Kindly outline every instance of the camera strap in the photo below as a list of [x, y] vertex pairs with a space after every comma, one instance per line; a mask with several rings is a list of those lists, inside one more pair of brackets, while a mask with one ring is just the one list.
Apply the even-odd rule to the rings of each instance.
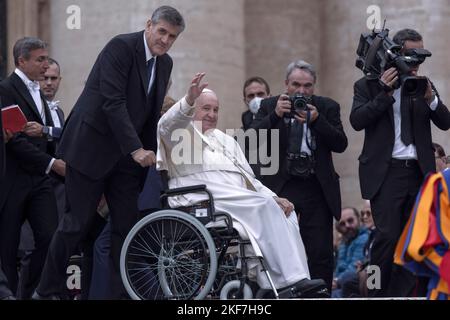
[[300, 124], [297, 120], [293, 119], [288, 123], [289, 151], [291, 153], [298, 154], [302, 152], [303, 138], [305, 138], [306, 146], [310, 149], [312, 156], [316, 149], [315, 136], [313, 135], [309, 124], [311, 116], [311, 113], [308, 109], [307, 114], [306, 131], [304, 128], [304, 124]]
[[[307, 113], [306, 130], [306, 134], [305, 138], [307, 146], [311, 151], [313, 156], [313, 154], [316, 149], [315, 137], [316, 136], [312, 135], [312, 132], [310, 128], [311, 112], [308, 108]], [[309, 132], [309, 136], [308, 138], [308, 134]]]

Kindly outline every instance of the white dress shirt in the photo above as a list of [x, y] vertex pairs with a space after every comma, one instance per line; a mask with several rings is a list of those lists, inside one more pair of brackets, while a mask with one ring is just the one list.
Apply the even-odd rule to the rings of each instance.
[[28, 78], [22, 71], [17, 68], [16, 68], [14, 72], [19, 76], [26, 86], [34, 101], [38, 111], [40, 115], [44, 125], [45, 125], [46, 121], [44, 106], [43, 107], [42, 100], [40, 94], [40, 86], [38, 81], [33, 81]]
[[59, 105], [59, 101], [47, 101], [50, 111], [54, 126], [49, 128], [49, 133], [52, 138], [53, 134], [53, 127], [60, 128], [62, 127], [61, 124], [57, 110]]
[[[392, 153], [392, 158], [403, 160], [408, 159], [417, 159], [417, 154], [416, 147], [413, 143], [407, 146], [402, 142], [401, 137], [401, 114], [400, 110], [401, 102], [401, 87], [394, 91], [393, 97], [395, 101], [393, 105], [393, 109], [395, 132], [395, 140], [394, 147]], [[438, 101], [437, 96], [429, 106], [433, 112], [437, 107]]]

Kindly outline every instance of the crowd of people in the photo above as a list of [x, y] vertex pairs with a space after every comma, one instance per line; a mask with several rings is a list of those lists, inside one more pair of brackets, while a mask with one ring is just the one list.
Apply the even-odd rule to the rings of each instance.
[[[0, 130], [0, 299], [60, 299], [66, 295], [67, 265], [74, 254], [83, 254], [81, 299], [128, 299], [120, 276], [119, 263], [122, 244], [129, 231], [143, 214], [150, 214], [160, 208], [159, 195], [163, 188], [159, 171], [167, 171], [169, 188], [205, 184], [214, 196], [216, 210], [225, 212], [244, 226], [255, 249], [264, 256], [271, 279], [277, 289], [293, 287], [302, 292], [323, 286], [335, 298], [360, 297], [405, 297], [426, 295], [426, 278], [418, 277], [394, 262], [394, 250], [408, 219], [422, 182], [427, 174], [446, 169], [447, 158], [442, 147], [431, 141], [431, 121], [442, 130], [450, 129], [450, 113], [429, 79], [425, 95], [415, 97], [415, 106], [405, 111], [406, 99], [402, 93], [398, 71], [393, 67], [385, 70], [379, 79], [362, 78], [355, 83], [350, 122], [355, 130], [365, 132], [364, 145], [359, 160], [359, 175], [363, 205], [361, 209], [342, 206], [339, 176], [333, 165], [333, 153], [344, 153], [349, 143], [341, 121], [340, 104], [331, 98], [314, 94], [318, 77], [314, 66], [302, 60], [293, 61], [287, 65], [282, 93], [272, 96], [267, 80], [257, 76], [245, 80], [242, 93], [246, 109], [241, 117], [244, 132], [277, 131], [279, 140], [273, 141], [258, 134], [257, 148], [263, 144], [278, 163], [276, 174], [264, 174], [264, 167], [274, 165], [253, 160], [250, 145], [241, 146], [230, 136], [217, 129], [220, 99], [204, 80], [206, 73], [198, 73], [192, 78], [185, 96], [177, 102], [168, 97], [173, 61], [167, 53], [185, 28], [184, 18], [174, 7], [162, 6], [154, 11], [143, 31], [116, 36], [108, 42], [98, 56], [79, 98], [66, 120], [56, 98], [62, 71], [58, 62], [49, 56], [47, 44], [38, 38], [28, 37], [17, 40], [13, 50], [15, 71], [0, 83], [0, 107], [19, 106], [28, 121], [21, 131], [13, 132], [7, 128]], [[201, 164], [174, 158], [175, 142], [171, 133], [181, 128], [204, 143], [193, 143], [191, 152], [200, 152]], [[394, 41], [402, 47], [402, 51], [424, 47], [422, 36], [416, 30], [404, 29], [395, 34]], [[380, 271], [380, 285], [367, 287], [367, 266], [377, 266]], [[201, 197], [191, 195], [172, 199], [171, 206], [183, 206], [204, 201]], [[266, 278], [256, 277], [260, 288], [269, 288]], [[418, 76], [419, 64], [412, 66], [410, 76]]]

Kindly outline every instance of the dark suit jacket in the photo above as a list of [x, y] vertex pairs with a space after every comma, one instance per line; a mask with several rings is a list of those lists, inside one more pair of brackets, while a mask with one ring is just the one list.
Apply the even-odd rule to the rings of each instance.
[[[20, 133], [10, 140], [6, 145], [6, 175], [4, 181], [0, 186], [0, 209], [1, 209], [10, 189], [12, 182], [25, 176], [30, 175], [45, 175], [45, 172], [52, 158], [49, 154], [54, 153], [54, 144], [50, 142], [44, 137], [30, 137], [22, 133]], [[14, 73], [0, 83], [0, 94], [2, 97], [2, 107], [18, 104], [28, 121], [34, 121], [44, 125], [53, 126], [52, 119], [48, 107], [41, 92], [47, 124], [43, 123], [33, 99], [23, 81]]]
[[172, 60], [167, 54], [157, 57], [155, 70], [156, 78], [151, 92], [147, 96], [148, 79], [143, 36], [142, 32], [127, 34], [117, 36], [108, 43], [99, 55], [88, 78], [85, 88], [75, 105], [65, 124], [59, 145], [58, 153], [71, 167], [93, 179], [101, 179], [113, 168], [120, 158], [140, 148], [156, 151], [156, 128], [172, 67]]
[[[348, 142], [340, 118], [340, 107], [338, 103], [329, 98], [318, 96], [312, 96], [312, 104], [318, 108], [319, 116], [311, 126], [312, 133], [316, 138], [317, 148], [315, 152], [316, 164], [316, 176], [321, 186], [329, 208], [335, 217], [339, 220], [341, 212], [341, 201], [339, 180], [339, 176], [335, 171], [332, 159], [332, 152], [342, 152], [346, 149]], [[260, 108], [251, 126], [256, 129], [278, 129], [280, 137], [279, 142], [279, 156], [280, 168], [277, 175], [260, 176], [260, 180], [275, 193], [279, 193], [285, 184], [290, 178], [286, 169], [286, 156], [289, 138], [288, 133], [288, 127], [283, 118], [278, 117], [275, 112], [276, 105], [279, 95], [262, 100]]]
[[[386, 94], [381, 88], [377, 80], [369, 80], [363, 77], [354, 84], [354, 94], [352, 110], [350, 116], [350, 121], [353, 128], [358, 131], [365, 130], [365, 137], [363, 149], [359, 159], [359, 174], [362, 197], [369, 200], [375, 196], [384, 180], [391, 160], [395, 139], [395, 131], [393, 109], [394, 98]], [[423, 98], [417, 98], [412, 114], [413, 130], [419, 165], [423, 174], [435, 171], [434, 151], [432, 146], [430, 118], [437, 127], [443, 130], [450, 129], [450, 114], [447, 108], [439, 98], [437, 109], [433, 112]]]
[[[2, 119], [2, 114], [0, 111], [0, 184], [2, 183], [2, 179], [4, 175], [5, 171], [5, 152], [3, 132]], [[0, 108], [1, 110], [2, 103], [0, 97]]]
[[250, 110], [246, 110], [248, 111], [243, 112], [241, 118], [242, 122], [242, 126], [243, 130], [245, 130], [249, 129], [251, 124], [253, 120], [253, 114]]

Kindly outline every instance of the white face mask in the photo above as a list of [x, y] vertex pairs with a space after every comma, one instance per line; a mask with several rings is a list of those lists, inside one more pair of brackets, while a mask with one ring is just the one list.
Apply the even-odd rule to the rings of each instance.
[[256, 97], [250, 101], [249, 104], [249, 110], [254, 114], [256, 114], [258, 111], [260, 107], [261, 101], [264, 99], [260, 97]]

